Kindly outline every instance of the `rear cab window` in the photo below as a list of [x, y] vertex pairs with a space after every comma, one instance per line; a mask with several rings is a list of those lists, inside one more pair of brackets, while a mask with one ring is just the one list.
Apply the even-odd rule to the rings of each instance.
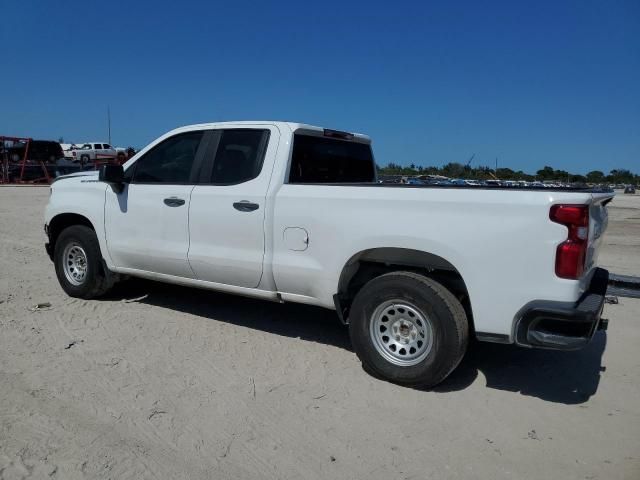
[[376, 181], [375, 163], [370, 144], [350, 140], [295, 133], [289, 177], [289, 184], [324, 184], [347, 183], [372, 183]]

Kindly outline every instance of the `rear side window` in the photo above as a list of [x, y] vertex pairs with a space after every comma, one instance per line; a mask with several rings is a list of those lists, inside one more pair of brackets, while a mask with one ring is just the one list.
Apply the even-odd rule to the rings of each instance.
[[289, 177], [289, 183], [367, 183], [375, 181], [374, 162], [370, 145], [366, 144], [322, 137], [295, 134], [291, 166]]
[[180, 184], [189, 183], [191, 172], [199, 145], [203, 134], [201, 130], [177, 135], [167, 139], [155, 147], [139, 159], [134, 166], [133, 183], [151, 183]]
[[100, 144], [94, 144], [94, 149], [102, 149], [102, 145]]
[[220, 131], [221, 137], [216, 151], [210, 183], [218, 185], [232, 185], [242, 183], [255, 178], [259, 175], [262, 167], [269, 131], [252, 129], [229, 129]]

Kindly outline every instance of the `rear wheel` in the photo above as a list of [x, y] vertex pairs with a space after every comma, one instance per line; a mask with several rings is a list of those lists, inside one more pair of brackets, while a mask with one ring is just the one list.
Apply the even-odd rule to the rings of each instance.
[[434, 280], [412, 272], [393, 272], [375, 278], [367, 283], [357, 294], [352, 305], [349, 319], [350, 336], [355, 351], [366, 370], [374, 375], [399, 384], [421, 387], [432, 387], [444, 380], [455, 368], [464, 356], [468, 340], [468, 324], [464, 308], [451, 292]]
[[94, 231], [89, 227], [82, 225], [73, 225], [62, 231], [55, 242], [54, 257], [54, 262], [57, 278], [64, 291], [70, 296], [87, 299], [95, 298], [105, 294], [114, 285], [115, 276], [104, 268], [98, 240]]

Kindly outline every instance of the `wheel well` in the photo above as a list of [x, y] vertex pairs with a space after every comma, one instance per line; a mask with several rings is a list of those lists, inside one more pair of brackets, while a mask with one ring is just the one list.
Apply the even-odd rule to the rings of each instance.
[[349, 308], [358, 291], [369, 281], [381, 275], [394, 271], [411, 271], [433, 279], [440, 283], [452, 293], [462, 304], [468, 317], [471, 329], [473, 329], [473, 316], [467, 287], [459, 271], [446, 259], [428, 252], [401, 248], [378, 248], [364, 251], [357, 254], [350, 259], [344, 267], [340, 277], [336, 302], [341, 318], [348, 319]]
[[52, 253], [55, 248], [55, 244], [61, 232], [68, 227], [74, 225], [83, 225], [88, 227], [95, 231], [95, 229], [89, 219], [79, 214], [67, 213], [63, 214], [60, 214], [53, 217], [48, 226], [48, 231], [50, 250]]

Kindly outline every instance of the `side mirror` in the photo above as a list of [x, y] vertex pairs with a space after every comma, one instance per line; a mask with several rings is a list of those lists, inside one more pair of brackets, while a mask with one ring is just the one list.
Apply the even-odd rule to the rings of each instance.
[[124, 170], [122, 165], [105, 164], [100, 168], [98, 177], [99, 181], [111, 184], [115, 191], [118, 193], [122, 192], [125, 183], [124, 176]]
[[124, 171], [122, 166], [120, 165], [107, 164], [102, 166], [99, 171], [99, 181], [114, 184], [119, 184], [124, 183]]

